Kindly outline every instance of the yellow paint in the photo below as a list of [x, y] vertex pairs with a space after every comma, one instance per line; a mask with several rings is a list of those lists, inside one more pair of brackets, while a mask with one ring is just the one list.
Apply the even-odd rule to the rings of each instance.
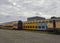
[[18, 29], [18, 26], [13, 26], [13, 29]]
[[47, 23], [48, 27], [47, 25], [48, 28], [53, 28], [53, 23]]
[[18, 24], [18, 21], [16, 21], [11, 24]]
[[[36, 30], [36, 22], [23, 22], [23, 29], [27, 29]], [[33, 27], [34, 27], [34, 28], [33, 29]]]
[[[15, 26], [13, 25], [13, 29], [18, 29], [18, 26]], [[19, 24], [18, 23], [18, 21], [16, 21], [11, 24]]]
[[60, 28], [60, 22], [56, 22], [56, 28]]

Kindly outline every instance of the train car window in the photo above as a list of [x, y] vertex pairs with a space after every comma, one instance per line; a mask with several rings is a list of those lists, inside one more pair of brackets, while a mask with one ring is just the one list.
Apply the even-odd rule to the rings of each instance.
[[34, 29], [34, 26], [33, 27]]
[[38, 22], [41, 23], [41, 21]]
[[49, 23], [52, 23], [52, 20], [50, 20]]
[[48, 23], [48, 21], [45, 22]]
[[33, 28], [33, 26], [30, 27]]
[[26, 22], [25, 24], [27, 24]]
[[35, 29], [35, 26], [34, 27]]
[[41, 23], [46, 23], [44, 21]]
[[26, 27], [27, 29], [27, 26]]
[[50, 19], [48, 22], [49, 23], [51, 23]]
[[24, 28], [26, 27], [24, 26], [23, 26]]
[[4, 28], [12, 28], [14, 26], [4, 26]]
[[35, 27], [38, 28], [38, 26]]
[[26, 26], [25, 27], [26, 29]]
[[45, 28], [43, 25], [42, 28]]
[[27, 26], [23, 27], [26, 28], [26, 27]]
[[55, 20], [56, 22], [60, 22], [60, 20]]
[[29, 27], [32, 28], [32, 26]]
[[28, 27], [29, 29], [29, 26]]
[[42, 21], [43, 24], [45, 21]]
[[13, 24], [13, 26], [18, 26], [18, 24]]
[[41, 26], [38, 26], [38, 28], [41, 28]]

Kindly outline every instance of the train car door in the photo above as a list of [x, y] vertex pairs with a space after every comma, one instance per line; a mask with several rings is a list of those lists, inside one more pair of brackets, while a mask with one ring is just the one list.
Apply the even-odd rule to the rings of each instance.
[[22, 28], [22, 21], [18, 21], [18, 30], [21, 30]]

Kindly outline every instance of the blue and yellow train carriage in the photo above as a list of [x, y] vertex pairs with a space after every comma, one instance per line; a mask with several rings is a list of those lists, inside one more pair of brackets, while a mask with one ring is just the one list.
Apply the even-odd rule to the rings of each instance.
[[37, 25], [36, 30], [46, 30], [47, 29], [47, 25], [46, 20], [40, 20], [36, 22], [36, 27]]
[[9, 23], [4, 23], [2, 29], [12, 29], [13, 25], [12, 26], [12, 22], [7, 22]]
[[11, 24], [13, 24], [13, 29], [17, 30], [21, 30], [23, 28], [22, 25], [22, 21], [15, 21]]
[[37, 26], [39, 29], [37, 30], [47, 30], [48, 24], [50, 21], [51, 20], [47, 19], [45, 20], [41, 20], [37, 21]]
[[42, 20], [37, 21], [36, 25], [37, 23], [36, 27], [37, 25], [36, 30], [42, 30], [53, 31], [54, 30], [53, 27], [54, 29], [53, 24], [53, 20], [48, 19]]
[[15, 30], [21, 30], [22, 28], [22, 21], [15, 21], [11, 22], [5, 23], [3, 25], [3, 29]]

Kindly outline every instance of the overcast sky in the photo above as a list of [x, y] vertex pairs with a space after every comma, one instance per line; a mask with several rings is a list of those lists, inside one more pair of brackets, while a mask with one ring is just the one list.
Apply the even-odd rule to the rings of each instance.
[[59, 18], [60, 14], [60, 0], [0, 0], [0, 21], [3, 22], [17, 20], [26, 20], [27, 17], [37, 16], [41, 16], [46, 18], [50, 18], [52, 16], [58, 16]]

